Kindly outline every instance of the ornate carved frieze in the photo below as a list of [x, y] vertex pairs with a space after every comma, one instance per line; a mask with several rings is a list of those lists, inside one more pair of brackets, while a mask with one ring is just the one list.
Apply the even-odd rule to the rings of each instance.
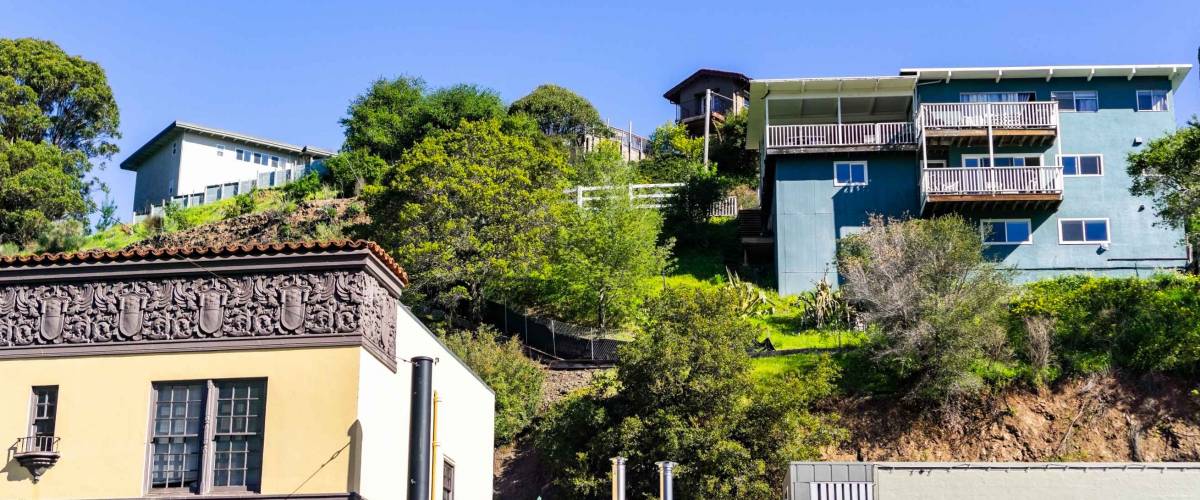
[[366, 271], [329, 271], [299, 273], [119, 280], [54, 284], [0, 286], [0, 349], [7, 347], [132, 343], [152, 341], [260, 337], [359, 335], [366, 346], [394, 360], [397, 300]]

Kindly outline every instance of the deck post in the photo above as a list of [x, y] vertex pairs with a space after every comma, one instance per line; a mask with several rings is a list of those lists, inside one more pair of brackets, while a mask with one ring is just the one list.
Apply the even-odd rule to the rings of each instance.
[[842, 99], [840, 95], [837, 98], [837, 132], [836, 136], [839, 145], [843, 144], [842, 115]]
[[[989, 102], [986, 105], [986, 112], [985, 117], [987, 121], [987, 142], [988, 140], [989, 169], [995, 169], [993, 122], [993, 104]], [[995, 190], [996, 187], [993, 178], [988, 190]], [[987, 172], [994, 174], [995, 170], [988, 170]]]
[[711, 105], [712, 93], [711, 89], [706, 89], [705, 98], [705, 111], [704, 134], [704, 163], [703, 163], [706, 173], [709, 165], [709, 140], [711, 116]]

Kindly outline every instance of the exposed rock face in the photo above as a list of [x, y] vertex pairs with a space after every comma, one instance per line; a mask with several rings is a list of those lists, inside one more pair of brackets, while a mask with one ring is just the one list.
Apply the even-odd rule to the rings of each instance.
[[232, 244], [270, 243], [314, 239], [313, 230], [319, 224], [359, 224], [368, 222], [369, 218], [360, 211], [352, 216], [346, 208], [357, 202], [354, 198], [310, 201], [299, 204], [294, 212], [283, 214], [276, 212], [263, 212], [245, 215], [151, 238], [134, 244], [129, 248], [159, 248], [201, 246], [222, 246]]
[[1108, 375], [1070, 381], [1041, 393], [1013, 390], [965, 416], [959, 425], [947, 426], [933, 417], [881, 401], [847, 401], [838, 405], [845, 426], [851, 431], [850, 441], [836, 450], [831, 450], [825, 458], [833, 460], [907, 461], [1200, 461], [1200, 399], [1190, 393], [1195, 385], [1158, 376], [1136, 378]]

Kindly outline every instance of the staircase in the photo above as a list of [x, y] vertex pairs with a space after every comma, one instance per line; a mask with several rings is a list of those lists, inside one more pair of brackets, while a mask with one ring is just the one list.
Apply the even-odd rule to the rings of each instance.
[[755, 263], [770, 262], [773, 258], [774, 240], [773, 236], [764, 234], [764, 223], [761, 209], [754, 209], [742, 209], [738, 211], [737, 220], [737, 230], [742, 249], [743, 265], [750, 265]]

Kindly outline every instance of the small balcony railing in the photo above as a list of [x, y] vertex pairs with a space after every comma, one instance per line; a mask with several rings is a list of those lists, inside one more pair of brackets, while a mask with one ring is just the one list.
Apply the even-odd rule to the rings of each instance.
[[922, 170], [922, 188], [924, 193], [930, 195], [1014, 194], [1061, 194], [1063, 189], [1063, 171], [1061, 166], [1026, 166], [1022, 167], [989, 167], [927, 168]]
[[30, 436], [17, 439], [14, 454], [19, 455], [29, 453], [58, 453], [58, 445], [60, 438], [56, 436], [36, 435], [38, 436]]
[[28, 470], [34, 483], [38, 482], [40, 478], [45, 472], [56, 464], [60, 456], [58, 447], [60, 438], [55, 436], [37, 435], [17, 439], [13, 447], [13, 457], [20, 465]]
[[1053, 128], [1058, 126], [1058, 104], [1054, 102], [982, 102], [978, 103], [922, 103], [917, 124], [928, 129], [945, 129], [984, 128], [988, 127], [1009, 129], [1032, 128]]
[[879, 146], [916, 144], [916, 130], [911, 122], [883, 122], [877, 123], [794, 125], [768, 125], [767, 148], [837, 147], [842, 146]]

